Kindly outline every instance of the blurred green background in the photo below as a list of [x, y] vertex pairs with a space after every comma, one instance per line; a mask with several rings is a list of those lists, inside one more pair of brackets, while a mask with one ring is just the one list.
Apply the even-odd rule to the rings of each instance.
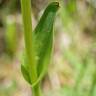
[[[54, 28], [54, 55], [52, 59], [52, 61], [48, 69], [48, 73], [47, 74], [44, 78], [42, 82], [42, 87], [43, 91], [45, 94], [45, 96], [96, 96], [96, 1], [94, 0], [31, 0], [32, 5], [33, 25], [35, 27], [46, 6], [49, 2], [56, 1], [60, 2], [60, 8], [58, 12]], [[31, 91], [30, 87], [23, 78], [20, 67], [22, 62], [22, 54], [24, 50], [23, 30], [22, 25], [22, 21], [20, 7], [20, 0], [0, 0], [0, 96], [31, 96]]]

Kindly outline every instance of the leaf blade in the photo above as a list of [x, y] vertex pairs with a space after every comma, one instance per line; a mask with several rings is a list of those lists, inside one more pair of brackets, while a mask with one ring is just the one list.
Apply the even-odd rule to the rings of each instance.
[[[38, 63], [37, 61], [37, 66], [38, 80], [36, 81], [37, 83], [43, 78], [47, 71], [49, 63], [50, 63], [51, 56], [52, 56], [53, 40], [53, 27], [56, 14], [57, 11], [59, 7], [59, 3], [58, 2], [54, 2], [50, 4], [46, 9], [42, 17], [41, 18], [39, 23], [35, 29], [34, 33], [36, 41], [36, 43], [38, 46], [37, 50], [36, 48], [37, 54], [37, 55], [39, 58]], [[34, 84], [36, 84], [35, 82]]]

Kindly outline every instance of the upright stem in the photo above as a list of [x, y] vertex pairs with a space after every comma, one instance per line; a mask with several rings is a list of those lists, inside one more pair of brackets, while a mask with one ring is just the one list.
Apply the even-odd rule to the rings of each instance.
[[33, 89], [33, 96], [42, 96], [42, 95], [40, 87], [40, 83], [38, 83]]
[[[21, 7], [23, 22], [24, 29], [24, 33], [25, 47], [26, 54], [28, 61], [28, 65], [29, 71], [28, 69], [31, 81], [31, 83], [34, 83], [37, 79], [36, 64], [35, 58], [35, 54], [33, 46], [34, 45], [33, 42], [34, 44], [32, 30], [32, 25], [31, 10], [31, 0], [21, 0]], [[41, 86], [38, 85], [36, 86], [33, 88], [32, 88], [34, 95], [35, 96], [40, 96], [40, 88], [39, 87]]]

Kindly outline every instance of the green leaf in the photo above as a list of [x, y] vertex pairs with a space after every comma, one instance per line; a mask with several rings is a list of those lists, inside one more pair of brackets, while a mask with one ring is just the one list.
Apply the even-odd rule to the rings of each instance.
[[22, 61], [21, 67], [21, 71], [23, 76], [28, 83], [31, 84], [31, 81], [28, 70], [28, 59], [27, 61], [26, 56], [24, 52], [22, 60], [21, 63]]
[[[34, 86], [40, 81], [41, 81], [45, 74], [46, 74], [48, 66], [49, 65], [52, 54], [53, 42], [53, 27], [54, 21], [56, 14], [57, 11], [59, 7], [59, 3], [57, 2], [52, 2], [46, 9], [44, 13], [36, 27], [34, 31], [33, 37], [34, 39], [34, 49], [36, 54], [35, 55], [36, 60], [37, 72], [38, 78], [34, 84], [30, 84], [33, 86]], [[21, 70], [25, 79], [30, 83], [30, 79], [28, 73], [29, 75], [28, 70], [27, 64], [26, 60], [27, 61], [26, 59], [24, 64], [24, 65], [21, 66]]]
[[34, 34], [36, 47], [35, 46], [36, 50], [36, 55], [38, 58], [37, 64], [37, 68], [38, 76], [39, 76], [42, 70], [42, 69], [46, 64], [46, 67], [49, 62], [50, 62], [51, 52], [52, 54], [53, 40], [53, 26], [56, 13], [57, 10], [59, 6], [57, 2], [54, 2], [50, 4], [46, 9], [44, 13], [44, 14], [40, 20], [39, 24], [37, 26], [35, 29], [35, 30]]
[[54, 2], [50, 4], [46, 9], [44, 13], [44, 14], [40, 20], [40, 21], [35, 30], [35, 34], [34, 32], [35, 38], [35, 44], [37, 45], [36, 48], [36, 56], [38, 57], [37, 66], [37, 71], [38, 79], [34, 84], [38, 83], [41, 79], [42, 81], [42, 79], [46, 73], [48, 68], [49, 63], [50, 65], [50, 60], [52, 55], [53, 41], [53, 27], [54, 21], [56, 14], [57, 11], [59, 7], [59, 4], [56, 2]]
[[23, 76], [28, 83], [31, 84], [31, 82], [28, 71], [24, 65], [21, 65], [21, 71], [23, 75]]

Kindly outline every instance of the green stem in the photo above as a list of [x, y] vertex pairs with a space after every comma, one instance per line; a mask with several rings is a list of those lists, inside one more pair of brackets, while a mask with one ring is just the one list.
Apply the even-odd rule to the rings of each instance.
[[[34, 49], [33, 46], [34, 46], [33, 41], [32, 26], [31, 10], [31, 0], [21, 0], [21, 7], [23, 22], [24, 29], [24, 33], [25, 47], [26, 54], [28, 61], [28, 63], [29, 73], [32, 85], [37, 79], [36, 64], [35, 55]], [[34, 95], [35, 96], [40, 96], [41, 92], [40, 94], [40, 88], [39, 87], [41, 86], [38, 85], [36, 86], [33, 88], [32, 87]]]
[[38, 83], [33, 89], [33, 96], [42, 96], [41, 89], [40, 88], [40, 84]]

